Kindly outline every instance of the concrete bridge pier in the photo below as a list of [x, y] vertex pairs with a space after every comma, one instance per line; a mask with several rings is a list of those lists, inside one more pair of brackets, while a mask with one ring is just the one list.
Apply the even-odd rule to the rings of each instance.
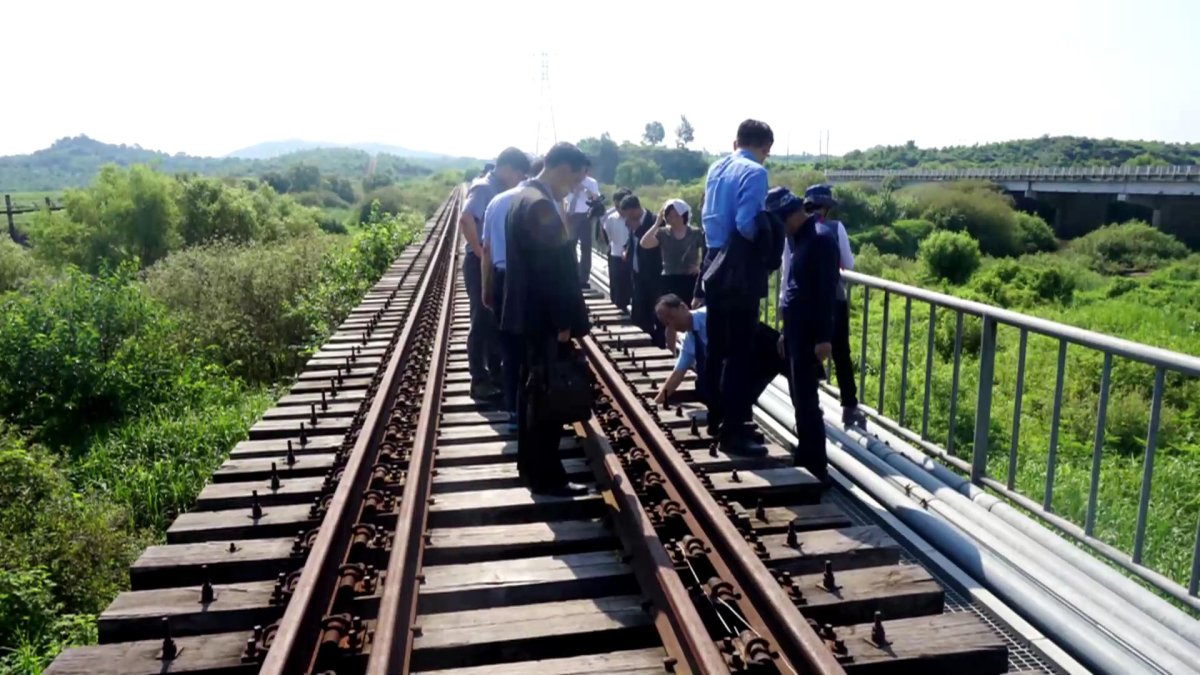
[[1171, 234], [1192, 248], [1200, 248], [1200, 197], [1178, 197], [1136, 196], [1130, 195], [1126, 201], [1152, 209], [1151, 224], [1165, 232]]
[[1106, 195], [1096, 194], [1040, 193], [1037, 198], [1053, 207], [1054, 211], [1053, 229], [1058, 237], [1066, 239], [1075, 238], [1106, 224], [1108, 215], [1110, 198]]

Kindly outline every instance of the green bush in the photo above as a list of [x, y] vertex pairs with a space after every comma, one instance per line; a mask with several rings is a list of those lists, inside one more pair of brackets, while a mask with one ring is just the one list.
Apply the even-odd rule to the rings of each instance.
[[902, 219], [894, 222], [893, 227], [903, 244], [902, 255], [912, 258], [916, 256], [921, 242], [933, 232], [934, 226], [932, 222], [921, 219]]
[[1015, 256], [1023, 251], [1017, 236], [1011, 199], [999, 192], [995, 186], [973, 183], [948, 183], [916, 186], [905, 191], [913, 197], [921, 210], [921, 218], [931, 221], [939, 229], [954, 232], [966, 232], [976, 240], [982, 253], [994, 256]]
[[662, 184], [664, 180], [662, 171], [656, 163], [651, 160], [638, 157], [620, 163], [616, 168], [615, 179], [618, 184], [625, 185], [635, 188], [650, 185], [657, 185]]
[[1031, 253], [1055, 251], [1059, 244], [1052, 228], [1039, 216], [1022, 212], [1015, 212], [1014, 219], [1017, 239], [1023, 253]]
[[37, 269], [37, 265], [29, 251], [7, 239], [6, 235], [0, 234], [0, 293], [16, 289], [33, 277]]
[[314, 235], [271, 244], [249, 245], [218, 243], [190, 248], [170, 255], [146, 272], [146, 287], [149, 294], [169, 307], [181, 328], [177, 335], [185, 346], [199, 345], [234, 373], [256, 382], [268, 382], [295, 371], [310, 339], [308, 320], [297, 309], [299, 298], [317, 279], [326, 254], [339, 240], [326, 235]]
[[881, 253], [900, 255], [906, 255], [905, 243], [899, 235], [891, 226], [877, 226], [850, 236], [853, 247], [860, 250], [863, 245], [872, 245]]
[[932, 234], [920, 243], [919, 257], [928, 272], [931, 276], [958, 284], [966, 282], [980, 265], [980, 246], [970, 235], [960, 232], [939, 231]]
[[987, 301], [1005, 308], [1028, 308], [1045, 304], [1069, 304], [1075, 291], [1075, 280], [1068, 271], [1058, 266], [1032, 266], [1023, 261], [1003, 259], [983, 270], [972, 279], [971, 288], [977, 292]]
[[1071, 242], [1070, 246], [1072, 250], [1087, 257], [1092, 268], [1101, 273], [1115, 274], [1151, 270], [1171, 261], [1187, 257], [1189, 253], [1187, 247], [1173, 236], [1139, 221], [1130, 221], [1125, 223], [1106, 225]]
[[16, 293], [0, 298], [0, 415], [26, 428], [36, 429], [39, 440], [55, 443], [69, 443], [97, 429], [167, 400], [185, 400], [208, 381], [210, 373], [201, 361], [184, 353], [175, 338], [176, 325], [167, 314], [165, 307], [147, 295], [135, 281], [131, 263], [112, 273], [96, 278], [70, 268], [57, 277], [35, 280]]
[[181, 243], [180, 224], [181, 218], [178, 203], [179, 183], [173, 178], [141, 165], [124, 170], [113, 166], [104, 166], [90, 188], [67, 191], [64, 197], [65, 211], [41, 211], [34, 215], [29, 232], [35, 254], [53, 263], [71, 263], [95, 273], [105, 266], [132, 259], [138, 260], [144, 265], [152, 264]]

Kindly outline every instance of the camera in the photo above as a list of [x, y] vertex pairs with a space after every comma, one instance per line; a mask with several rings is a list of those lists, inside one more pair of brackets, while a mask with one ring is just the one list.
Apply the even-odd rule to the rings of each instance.
[[588, 209], [587, 214], [589, 218], [598, 218], [603, 216], [606, 211], [606, 201], [605, 195], [601, 194], [587, 201]]

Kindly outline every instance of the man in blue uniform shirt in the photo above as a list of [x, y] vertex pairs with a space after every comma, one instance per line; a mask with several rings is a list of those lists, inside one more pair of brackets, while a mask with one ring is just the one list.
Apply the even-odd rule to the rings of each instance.
[[[767, 124], [756, 120], [746, 120], [739, 126], [733, 152], [710, 165], [706, 179], [702, 221], [705, 234], [707, 251], [701, 272], [705, 302], [708, 309], [708, 361], [718, 394], [709, 407], [709, 431], [718, 433], [723, 448], [728, 452], [744, 452], [752, 441], [749, 425], [753, 400], [749, 378], [752, 353], [745, 346], [757, 323], [759, 298], [710, 283], [705, 273], [727, 246], [740, 243], [733, 240], [739, 237], [748, 245], [761, 235], [762, 223], [758, 216], [764, 207], [768, 187], [767, 172], [763, 165], [773, 144], [773, 132]], [[758, 261], [747, 261], [756, 266]]]
[[513, 146], [501, 152], [492, 171], [474, 180], [470, 186], [460, 217], [460, 228], [466, 241], [463, 274], [469, 301], [470, 325], [468, 336], [468, 362], [471, 378], [470, 395], [477, 398], [493, 398], [501, 393], [498, 383], [502, 382], [500, 345], [495, 315], [482, 303], [482, 261], [484, 254], [480, 234], [487, 206], [497, 194], [514, 187], [525, 178], [530, 168], [530, 160], [525, 153]]
[[788, 259], [780, 310], [783, 317], [784, 333], [780, 341], [788, 363], [789, 387], [795, 412], [797, 439], [795, 463], [806, 468], [816, 477], [825, 480], [827, 476], [824, 423], [818, 397], [818, 364], [830, 358], [834, 331], [834, 308], [836, 289], [839, 279], [837, 234], [824, 223], [810, 216], [813, 211], [833, 204], [832, 195], [827, 186], [818, 186], [822, 189], [810, 189], [803, 201], [784, 187], [774, 188], [767, 197], [767, 208], [784, 221], [788, 239]]

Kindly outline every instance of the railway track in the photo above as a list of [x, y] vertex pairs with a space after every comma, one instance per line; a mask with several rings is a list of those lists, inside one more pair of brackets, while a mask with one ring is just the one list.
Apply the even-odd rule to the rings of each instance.
[[501, 673], [1000, 673], [1008, 670], [1008, 645], [975, 615], [943, 613], [946, 590], [879, 527], [861, 523], [770, 438], [759, 457], [725, 456], [703, 432], [703, 413], [690, 382], [661, 410], [648, 401], [674, 364], [600, 294], [588, 293], [594, 332], [578, 342], [595, 376], [596, 404], [592, 419], [563, 430], [560, 448], [572, 479], [596, 483], [596, 491], [580, 497], [535, 497], [520, 485], [515, 464], [516, 432], [496, 409], [470, 398], [466, 361], [467, 299], [456, 271], [458, 190], [432, 220], [422, 245], [410, 247], [312, 361], [290, 394], [265, 415], [201, 494], [195, 508], [172, 524], [166, 545], [151, 548], [131, 567], [131, 586], [100, 617], [100, 645], [65, 651], [48, 670], [52, 673]]

